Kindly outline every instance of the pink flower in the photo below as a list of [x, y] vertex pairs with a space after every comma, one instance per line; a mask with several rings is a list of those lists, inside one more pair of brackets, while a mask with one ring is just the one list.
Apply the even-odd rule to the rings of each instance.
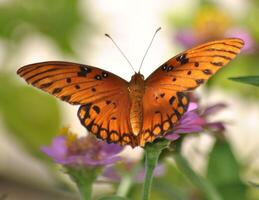
[[106, 142], [97, 140], [94, 136], [88, 136], [80, 138], [75, 138], [73, 141], [69, 141], [67, 136], [58, 136], [54, 138], [52, 144], [47, 147], [42, 147], [41, 150], [50, 157], [57, 163], [68, 166], [78, 166], [93, 167], [104, 166], [115, 163], [117, 161], [121, 159], [117, 154], [121, 152], [122, 148], [121, 146], [114, 144], [107, 144]]
[[222, 103], [219, 103], [205, 108], [204, 111], [199, 111], [202, 110], [198, 108], [198, 104], [194, 102], [191, 102], [187, 111], [182, 117], [179, 121], [174, 128], [172, 132], [166, 134], [165, 138], [172, 141], [177, 140], [180, 136], [180, 134], [194, 133], [201, 132], [205, 129], [208, 129], [214, 132], [218, 132], [226, 130], [225, 129], [225, 125], [221, 122], [210, 122], [208, 118], [213, 114], [214, 114], [222, 109], [226, 107], [226, 105]]

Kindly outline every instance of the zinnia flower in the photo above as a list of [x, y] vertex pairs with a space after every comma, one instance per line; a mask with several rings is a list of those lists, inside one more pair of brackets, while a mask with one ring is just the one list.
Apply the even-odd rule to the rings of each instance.
[[51, 145], [47, 147], [42, 147], [41, 150], [50, 157], [57, 163], [67, 166], [78, 166], [93, 167], [104, 166], [115, 163], [116, 161], [120, 160], [120, 156], [116, 155], [122, 151], [122, 147], [116, 144], [107, 144], [106, 142], [98, 140], [93, 136], [89, 134], [85, 137], [78, 138], [74, 136], [68, 135], [63, 135], [55, 137]]
[[216, 132], [220, 132], [225, 130], [225, 127], [223, 123], [219, 121], [215, 122], [210, 122], [209, 117], [213, 114], [214, 114], [222, 109], [226, 107], [226, 105], [222, 103], [214, 104], [216, 105], [209, 106], [203, 109], [199, 108], [197, 103], [192, 101], [189, 105], [187, 112], [185, 113], [176, 125], [173, 130], [173, 131], [166, 134], [165, 138], [172, 141], [177, 140], [180, 136], [180, 134], [193, 133], [201, 132], [202, 131], [206, 129], [208, 129], [211, 131]]

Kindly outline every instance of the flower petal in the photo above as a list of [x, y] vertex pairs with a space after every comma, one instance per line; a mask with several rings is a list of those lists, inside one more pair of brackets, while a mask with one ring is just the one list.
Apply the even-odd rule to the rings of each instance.
[[197, 109], [198, 108], [198, 104], [194, 102], [190, 102], [188, 107], [187, 112], [193, 111]]
[[210, 123], [206, 123], [206, 127], [212, 131], [215, 132], [221, 132], [225, 130], [226, 128], [222, 122], [212, 122]]
[[165, 136], [165, 137], [167, 140], [174, 141], [180, 138], [180, 135], [173, 132], [169, 133], [168, 132]]
[[228, 106], [224, 103], [218, 103], [211, 106], [208, 106], [204, 111], [202, 114], [203, 117], [207, 117], [209, 115], [214, 114], [219, 111], [222, 110], [222, 109], [227, 107]]
[[41, 151], [49, 156], [57, 162], [59, 163], [61, 162], [63, 163], [66, 158], [67, 151], [66, 142], [66, 138], [63, 136], [59, 136], [54, 138], [52, 144], [48, 147], [41, 147]]
[[104, 141], [102, 147], [102, 151], [103, 151], [108, 155], [113, 155], [117, 154], [121, 152], [123, 148], [119, 145], [117, 144], [109, 144], [105, 142]]

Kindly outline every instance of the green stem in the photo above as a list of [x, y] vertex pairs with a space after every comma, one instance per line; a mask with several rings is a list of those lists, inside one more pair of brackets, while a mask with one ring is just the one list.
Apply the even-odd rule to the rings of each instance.
[[133, 184], [134, 179], [138, 172], [140, 171], [141, 167], [140, 165], [135, 165], [131, 171], [124, 176], [123, 177], [120, 184], [119, 185], [118, 189], [117, 190], [117, 196], [123, 197], [127, 197], [128, 194]]
[[88, 184], [78, 184], [77, 183], [80, 194], [81, 200], [89, 200], [91, 199], [92, 191], [92, 185]]
[[187, 178], [195, 185], [196, 185], [208, 200], [222, 200], [222, 198], [218, 193], [215, 188], [211, 185], [211, 183], [206, 180], [205, 179], [194, 172], [185, 158], [179, 153], [174, 153], [174, 159], [178, 167]]
[[95, 181], [99, 170], [95, 169], [77, 169], [67, 168], [67, 172], [76, 184], [80, 193], [80, 199], [83, 200], [91, 200], [92, 190], [92, 186], [94, 182]]
[[126, 197], [132, 185], [132, 177], [128, 174], [126, 175], [122, 178], [122, 179], [120, 184], [117, 190], [117, 196], [124, 197]]
[[143, 191], [142, 200], [149, 200], [150, 196], [151, 187], [153, 178], [153, 173], [158, 161], [158, 159], [163, 149], [167, 148], [169, 144], [170, 143], [166, 140], [162, 139], [160, 140], [154, 141], [156, 142], [146, 144], [145, 149], [145, 169], [146, 171], [144, 184]]

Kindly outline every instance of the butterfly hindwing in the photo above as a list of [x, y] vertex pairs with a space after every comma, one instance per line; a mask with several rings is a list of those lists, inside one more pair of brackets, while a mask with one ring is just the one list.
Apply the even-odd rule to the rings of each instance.
[[113, 98], [109, 100], [103, 100], [96, 103], [89, 103], [85, 105], [80, 106], [78, 112], [78, 116], [82, 125], [86, 127], [90, 131], [99, 138], [103, 139], [109, 143], [118, 143], [122, 145], [130, 144], [133, 147], [137, 145], [137, 141], [136, 137], [132, 134], [128, 118], [129, 114], [129, 105], [130, 105], [126, 94], [122, 95], [118, 95], [117, 98]]
[[173, 129], [173, 128], [180, 119], [183, 114], [185, 113], [188, 108], [189, 101], [188, 97], [185, 93], [167, 89], [167, 90], [156, 87], [151, 88], [147, 87], [145, 94], [142, 101], [146, 103], [143, 104], [143, 126], [142, 133], [139, 137], [139, 142], [141, 146], [144, 146], [146, 142], [152, 142], [156, 138]]
[[[231, 60], [235, 58], [244, 44], [244, 43], [241, 39], [232, 38], [228, 39], [220, 40], [206, 43], [190, 49], [170, 59], [151, 74], [145, 81], [146, 90], [143, 99], [143, 130], [139, 140], [141, 144], [152, 141], [157, 137], [173, 129], [173, 126], [176, 124], [187, 109], [188, 105], [188, 99], [184, 92], [194, 89], [203, 83], [204, 83], [214, 74]], [[149, 133], [152, 136], [148, 137]]]

